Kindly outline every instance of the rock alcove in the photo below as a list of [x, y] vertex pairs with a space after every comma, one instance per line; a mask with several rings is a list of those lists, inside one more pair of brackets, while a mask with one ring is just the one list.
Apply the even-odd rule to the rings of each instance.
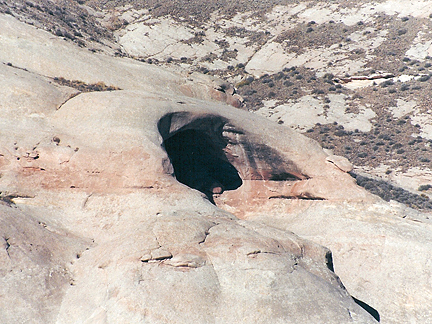
[[166, 115], [159, 120], [158, 128], [163, 140], [163, 146], [168, 155], [170, 163], [165, 163], [165, 171], [172, 174], [180, 182], [205, 194], [210, 201], [214, 203], [214, 195], [218, 195], [227, 190], [231, 191], [240, 188], [245, 182], [253, 184], [266, 182], [279, 183], [283, 181], [292, 181], [307, 179], [305, 175], [301, 174], [293, 163], [280, 155], [277, 151], [264, 144], [256, 142], [239, 127], [232, 125], [229, 120], [221, 116], [205, 114], [195, 114], [188, 112], [174, 112]]

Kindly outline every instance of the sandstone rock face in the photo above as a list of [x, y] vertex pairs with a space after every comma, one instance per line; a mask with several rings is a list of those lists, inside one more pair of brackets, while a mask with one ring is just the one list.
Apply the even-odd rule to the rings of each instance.
[[91, 240], [87, 240], [73, 235], [59, 228], [45, 224], [33, 213], [28, 213], [20, 209], [0, 204], [1, 217], [0, 222], [1, 243], [0, 256], [1, 292], [2, 296], [0, 300], [1, 309], [0, 316], [0, 321], [4, 323], [55, 323], [57, 314], [60, 309], [60, 301], [64, 296], [73, 279], [70, 270], [70, 266], [82, 252], [92, 246]]
[[256, 209], [243, 218], [269, 224], [278, 228], [291, 230], [304, 237], [329, 247], [335, 256], [334, 267], [344, 283], [349, 288], [352, 295], [379, 310], [382, 323], [399, 323], [408, 322], [427, 323], [432, 317], [429, 305], [432, 289], [427, 283], [431, 281], [431, 229], [432, 223], [427, 215], [417, 213], [397, 203], [390, 204], [378, 203], [367, 205], [333, 203], [322, 201], [289, 201], [285, 199], [279, 203], [274, 201], [261, 208], [261, 212]]
[[[215, 81], [204, 76], [191, 76], [188, 80], [179, 74], [132, 60], [92, 54], [8, 17], [0, 16], [0, 53], [3, 96], [0, 102], [0, 181], [2, 248], [1, 252], [0, 322], [61, 323], [265, 323], [376, 323], [375, 318], [360, 306], [362, 300], [377, 309], [385, 322], [426, 321], [427, 311], [422, 307], [430, 301], [428, 290], [419, 300], [409, 293], [414, 284], [406, 266], [401, 268], [400, 279], [410, 282], [406, 291], [393, 280], [391, 287], [413, 301], [393, 305], [390, 298], [379, 300], [380, 290], [390, 297], [392, 288], [384, 289], [386, 272], [392, 264], [389, 260], [412, 233], [420, 236], [410, 245], [415, 250], [423, 243], [424, 257], [412, 256], [412, 262], [420, 262], [418, 270], [423, 285], [430, 280], [427, 261], [430, 228], [423, 224], [414, 226], [397, 213], [385, 220], [374, 216], [375, 206], [382, 206], [383, 215], [393, 213], [396, 207], [384, 203], [358, 186], [348, 174], [349, 164], [344, 160], [327, 153], [315, 142], [285, 127], [220, 102], [235, 94], [223, 86], [224, 99], [217, 98], [211, 91], [223, 92]], [[217, 170], [218, 182], [226, 189], [227, 168], [237, 170], [242, 182], [238, 189], [212, 195], [200, 187], [195, 190], [175, 180], [173, 159], [164, 148], [190, 130], [209, 138], [205, 152], [228, 167]], [[389, 252], [381, 254], [385, 265], [375, 268], [373, 286], [365, 284], [370, 273], [369, 255], [360, 247], [369, 244], [372, 228], [359, 226], [362, 217], [373, 217], [383, 236], [397, 237], [396, 246], [388, 244]], [[84, 93], [55, 83], [55, 77], [116, 86], [123, 90]], [[334, 271], [331, 251], [318, 244], [324, 244], [336, 251], [335, 264], [351, 284], [347, 291]], [[206, 168], [193, 163], [189, 178], [201, 171], [203, 183], [211, 178]], [[334, 225], [345, 218], [353, 232], [341, 233], [345, 228]], [[357, 206], [373, 206], [364, 216]], [[350, 276], [348, 270], [353, 263], [357, 276]], [[302, 238], [291, 232], [290, 226], [310, 240]], [[360, 301], [350, 298], [353, 289]], [[298, 216], [306, 221], [288, 222]], [[10, 295], [19, 301], [11, 306]], [[364, 259], [366, 269], [357, 263]], [[341, 213], [331, 213], [333, 206]], [[320, 218], [320, 227], [313, 225]]]

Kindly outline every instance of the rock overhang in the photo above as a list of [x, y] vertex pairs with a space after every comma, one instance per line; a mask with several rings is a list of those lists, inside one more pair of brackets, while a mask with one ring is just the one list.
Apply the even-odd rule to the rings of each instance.
[[[168, 157], [163, 147], [164, 141], [180, 130], [192, 129], [203, 131], [223, 150], [226, 160], [238, 170], [243, 181], [290, 182], [290, 190], [280, 195], [308, 198], [331, 199], [367, 199], [367, 195], [359, 189], [347, 174], [328, 161], [328, 156], [317, 143], [284, 126], [277, 125], [263, 118], [218, 102], [195, 98], [173, 93], [164, 95], [135, 90], [120, 90], [122, 91], [82, 93], [69, 99], [61, 107], [44, 118], [44, 122], [51, 131], [34, 135], [39, 137], [37, 148], [24, 148], [28, 156], [33, 151], [37, 152], [38, 159], [28, 159], [20, 162], [16, 173], [21, 187], [28, 179], [35, 187], [85, 189], [102, 190], [107, 186], [112, 189], [151, 187], [157, 182], [171, 181], [166, 178], [166, 162]], [[335, 182], [342, 179], [351, 189], [352, 197], [334, 187]], [[60, 143], [53, 142], [54, 135], [60, 139]], [[170, 116], [168, 126], [161, 125], [168, 120], [166, 116]]]

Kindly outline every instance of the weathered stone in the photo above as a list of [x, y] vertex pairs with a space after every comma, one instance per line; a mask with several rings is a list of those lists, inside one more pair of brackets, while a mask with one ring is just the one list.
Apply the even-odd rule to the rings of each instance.
[[[413, 218], [411, 210], [400, 211], [358, 187], [347, 173], [350, 167], [347, 161], [328, 154], [315, 142], [285, 127], [222, 103], [242, 102], [231, 87], [221, 92], [212, 78], [195, 74], [185, 78], [179, 74], [136, 61], [90, 53], [7, 16], [0, 16], [0, 59], [11, 64], [0, 66], [2, 88], [0, 126], [0, 186], [2, 233], [0, 256], [4, 284], [0, 285], [1, 322], [68, 323], [210, 323], [320, 323], [373, 323], [377, 321], [358, 305], [364, 302], [377, 309], [386, 323], [426, 322], [430, 300], [428, 262], [430, 258], [430, 229], [423, 218]], [[187, 131], [199, 132], [209, 139], [204, 151], [225, 166], [216, 171], [218, 183], [205, 172], [200, 185], [187, 187], [194, 173], [181, 182], [166, 144], [176, 136]], [[119, 87], [123, 90], [85, 93], [51, 83], [54, 76], [91, 83], [101, 82]], [[242, 181], [238, 189], [227, 180], [236, 170]], [[333, 270], [333, 262], [336, 273], [341, 273], [348, 292]], [[19, 301], [13, 305], [7, 304], [11, 296]], [[334, 262], [330, 250], [316, 243], [328, 245], [335, 255]], [[400, 292], [400, 299], [393, 301], [394, 292]], [[350, 293], [362, 300], [352, 300]], [[291, 229], [308, 239], [296, 236]]]

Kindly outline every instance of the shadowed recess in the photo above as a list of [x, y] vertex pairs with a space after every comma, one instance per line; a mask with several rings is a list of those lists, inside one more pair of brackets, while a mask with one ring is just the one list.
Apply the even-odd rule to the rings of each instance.
[[[224, 122], [219, 118], [210, 116], [201, 120], [201, 123], [197, 122], [188, 123], [172, 133], [167, 132], [170, 136], [164, 140], [163, 145], [168, 155], [174, 170], [174, 174], [177, 180], [186, 185], [203, 193], [213, 202], [213, 194], [220, 194], [226, 190], [234, 190], [242, 185], [242, 181], [236, 169], [228, 160], [223, 149], [226, 145], [222, 137], [221, 132]], [[173, 123], [166, 124], [165, 120], [161, 119], [159, 126], [160, 134], [164, 135], [163, 125], [171, 127]], [[172, 116], [166, 118], [172, 119]]]
[[352, 297], [356, 304], [357, 304], [361, 307], [377, 320], [379, 323], [380, 321], [380, 316], [378, 311], [369, 305], [360, 300], [359, 300], [354, 297]]

